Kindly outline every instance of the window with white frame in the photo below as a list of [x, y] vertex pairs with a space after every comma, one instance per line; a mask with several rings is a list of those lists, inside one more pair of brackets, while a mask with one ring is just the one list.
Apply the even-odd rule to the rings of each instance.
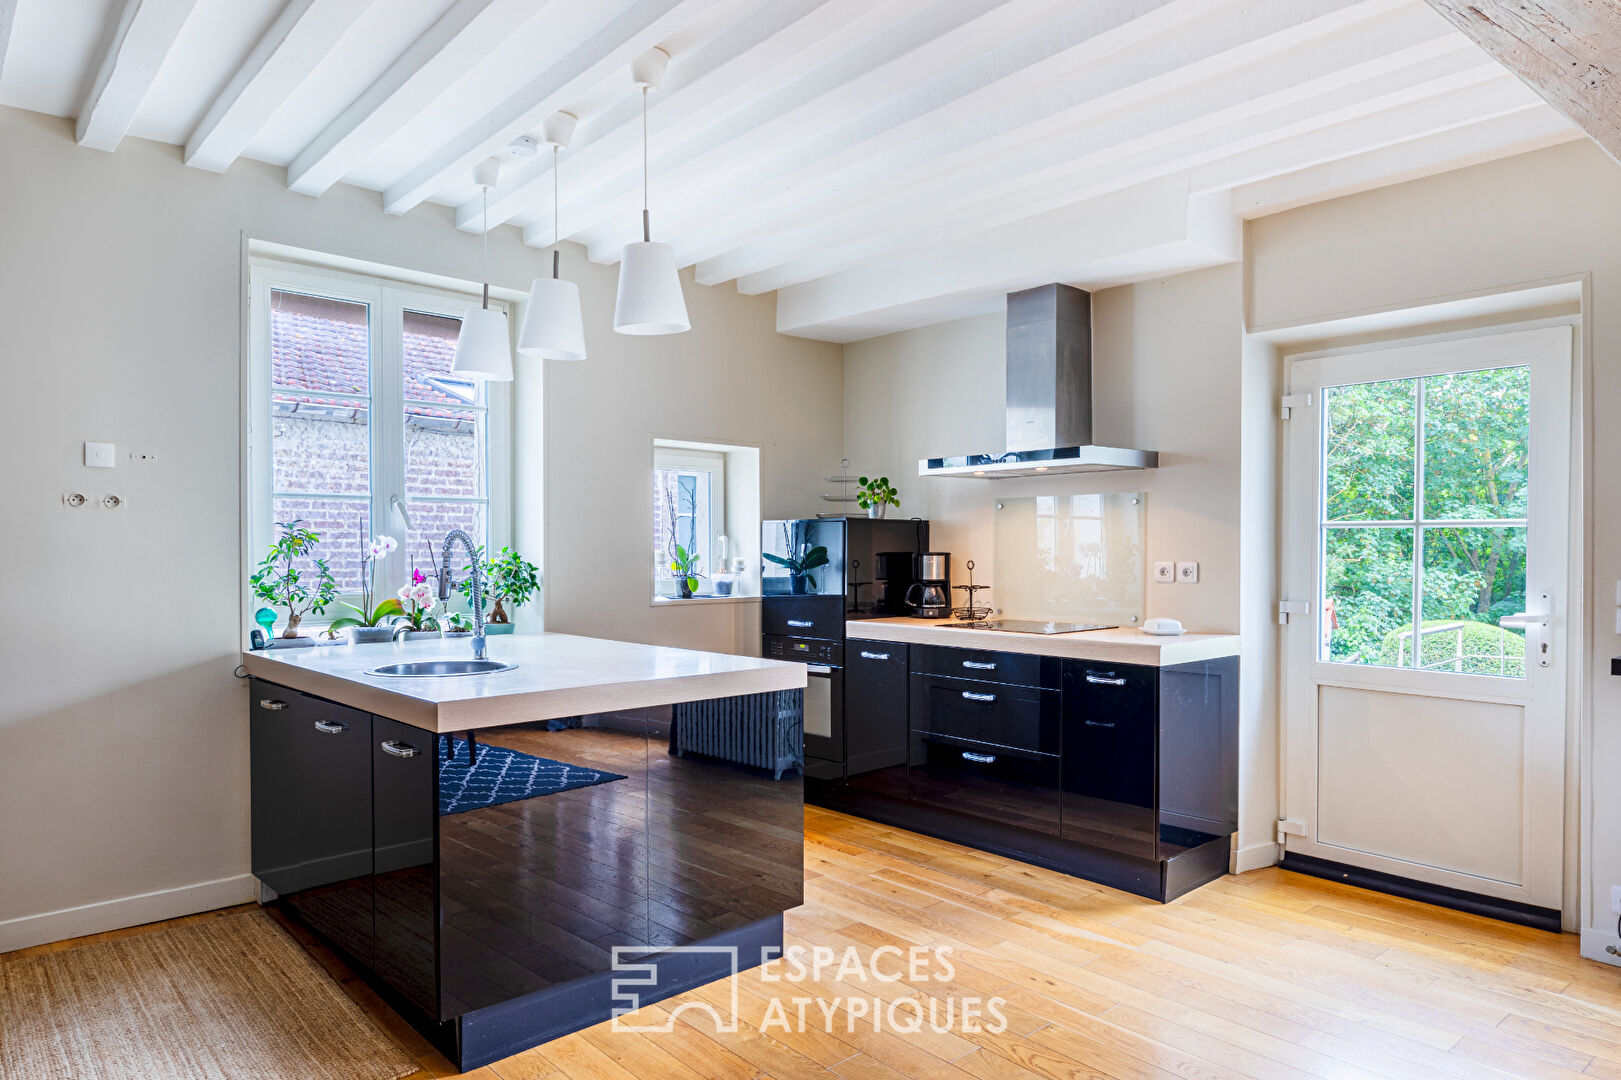
[[662, 439], [654, 440], [651, 545], [654, 602], [681, 595], [680, 582], [671, 565], [682, 551], [694, 558], [695, 594], [700, 597], [740, 597], [758, 594], [757, 574], [759, 521], [759, 452], [757, 448]]
[[[488, 550], [508, 541], [507, 460], [506, 387], [457, 379], [449, 372], [461, 317], [471, 298], [385, 279], [255, 258], [251, 267], [249, 407], [249, 562], [255, 562], [277, 533], [277, 523], [298, 520], [321, 536], [319, 548], [346, 599], [361, 591], [365, 538], [380, 534], [394, 536], [400, 548], [377, 566], [375, 597], [386, 597], [408, 581], [413, 569], [432, 574], [445, 533], [459, 527]], [[453, 564], [458, 572], [466, 560], [459, 553]]]

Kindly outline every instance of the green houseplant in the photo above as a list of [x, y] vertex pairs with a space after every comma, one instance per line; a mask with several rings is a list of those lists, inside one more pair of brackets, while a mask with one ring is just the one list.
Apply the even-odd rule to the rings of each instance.
[[[314, 557], [313, 552], [320, 542], [319, 535], [296, 521], [276, 523], [280, 533], [250, 579], [254, 597], [267, 603], [288, 610], [288, 624], [281, 637], [285, 639], [298, 639], [297, 629], [303, 616], [310, 613], [321, 614], [336, 599], [338, 588], [325, 559]], [[296, 563], [308, 558], [314, 571], [301, 571]]]
[[413, 567], [411, 583], [401, 588], [397, 595], [403, 612], [396, 620], [397, 624], [408, 627], [405, 633], [406, 640], [429, 635], [438, 636], [441, 626], [434, 614], [438, 601], [433, 587], [427, 584], [427, 576]]
[[700, 558], [696, 552], [689, 553], [685, 548], [678, 544], [674, 546], [674, 555], [670, 563], [670, 568], [676, 578], [679, 598], [691, 598], [698, 587], [700, 575], [696, 569]]
[[867, 511], [870, 518], [883, 518], [887, 507], [892, 506], [899, 508], [898, 492], [892, 485], [887, 477], [880, 477], [874, 480], [864, 476], [858, 479], [857, 501], [860, 506]]
[[337, 601], [340, 605], [354, 612], [355, 616], [345, 616], [334, 620], [328, 627], [328, 634], [333, 635], [342, 630], [348, 629], [353, 643], [372, 643], [389, 641], [392, 635], [392, 623], [405, 613], [399, 598], [389, 597], [374, 604], [374, 573], [376, 563], [397, 548], [397, 540], [383, 534], [367, 541], [363, 532], [361, 537], [363, 570], [361, 603], [358, 607], [345, 601]]
[[785, 557], [770, 553], [763, 553], [763, 558], [789, 570], [791, 592], [795, 595], [805, 595], [813, 581], [809, 574], [814, 570], [830, 564], [826, 547], [818, 545], [810, 548], [796, 558]]
[[[529, 601], [540, 588], [539, 568], [508, 546], [503, 546], [499, 555], [484, 560], [482, 547], [478, 550], [479, 565], [484, 581], [484, 601], [490, 607], [485, 623], [485, 635], [514, 633], [515, 627], [513, 619], [517, 609]], [[471, 605], [471, 565], [463, 568], [465, 576], [457, 587]]]

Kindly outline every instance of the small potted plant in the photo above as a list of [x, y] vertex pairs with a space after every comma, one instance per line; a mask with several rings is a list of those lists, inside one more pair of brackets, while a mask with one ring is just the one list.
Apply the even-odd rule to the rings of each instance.
[[540, 587], [538, 568], [509, 547], [503, 546], [500, 555], [483, 563], [487, 599], [494, 602], [485, 626], [486, 634], [511, 634], [515, 628], [513, 618], [517, 609], [527, 603]]
[[382, 534], [368, 541], [362, 533], [362, 562], [363, 568], [361, 605], [357, 607], [344, 601], [338, 602], [356, 614], [335, 619], [328, 627], [329, 635], [348, 628], [352, 644], [390, 642], [393, 632], [392, 623], [404, 614], [400, 600], [395, 597], [384, 598], [374, 606], [374, 573], [376, 563], [398, 548], [394, 538]]
[[406, 641], [440, 636], [440, 623], [433, 613], [437, 605], [437, 598], [425, 575], [419, 570], [413, 569], [411, 583], [401, 588], [397, 595], [403, 612], [396, 621], [396, 632], [403, 630], [403, 636]]
[[814, 586], [814, 580], [810, 575], [812, 571], [829, 564], [827, 549], [820, 545], [810, 548], [795, 559], [770, 553], [762, 553], [765, 559], [788, 569], [790, 576], [790, 590], [793, 595], [806, 595]]
[[[254, 597], [287, 610], [289, 623], [280, 638], [284, 640], [299, 639], [297, 630], [304, 614], [322, 614], [338, 595], [337, 586], [325, 560], [314, 556], [313, 552], [320, 542], [319, 535], [296, 521], [276, 523], [281, 533], [250, 579]], [[307, 558], [313, 566], [313, 574], [300, 570], [296, 563]]]
[[858, 480], [857, 497], [858, 504], [867, 511], [869, 518], [882, 519], [888, 506], [899, 508], [898, 493], [887, 477], [880, 477], [875, 480], [862, 476]]
[[682, 546], [678, 544], [673, 547], [674, 554], [669, 565], [672, 572], [675, 576], [678, 596], [683, 599], [691, 598], [699, 586], [700, 574], [697, 569], [699, 558], [696, 553], [690, 553]]
[[[446, 613], [440, 620], [442, 627], [442, 636], [448, 638], [470, 637], [473, 632], [473, 622], [467, 613], [456, 611]], [[486, 623], [486, 633], [490, 632], [489, 627]]]

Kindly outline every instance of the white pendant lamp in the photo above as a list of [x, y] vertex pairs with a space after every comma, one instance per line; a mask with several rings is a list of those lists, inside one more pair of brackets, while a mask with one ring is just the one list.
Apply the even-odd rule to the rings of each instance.
[[660, 81], [670, 58], [662, 49], [653, 49], [633, 63], [632, 76], [643, 93], [644, 206], [642, 214], [643, 241], [627, 244], [623, 251], [618, 282], [614, 326], [616, 332], [632, 335], [661, 335], [685, 332], [691, 328], [671, 245], [651, 241], [647, 193], [648, 182], [647, 95]]
[[580, 361], [586, 358], [583, 322], [579, 291], [576, 283], [560, 278], [558, 172], [561, 148], [568, 144], [577, 118], [566, 112], [558, 112], [548, 119], [543, 133], [554, 150], [554, 245], [551, 277], [533, 279], [517, 345], [518, 353], [549, 359]]
[[468, 308], [463, 315], [451, 371], [456, 376], [475, 381], [510, 381], [514, 378], [507, 316], [502, 311], [489, 309], [488, 219], [487, 214], [488, 190], [497, 183], [501, 163], [499, 158], [491, 157], [476, 167], [474, 177], [483, 194], [484, 278], [482, 305], [478, 308]]

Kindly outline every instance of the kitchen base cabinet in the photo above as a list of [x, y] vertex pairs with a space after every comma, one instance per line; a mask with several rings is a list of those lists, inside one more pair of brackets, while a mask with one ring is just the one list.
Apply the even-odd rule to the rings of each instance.
[[[440, 812], [440, 789], [468, 759], [455, 738], [447, 761], [435, 733], [256, 680], [250, 708], [253, 866], [267, 900], [274, 899], [316, 932], [464, 1072], [609, 1018], [616, 1008], [647, 1004], [756, 965], [783, 946], [782, 912], [803, 903], [803, 799], [801, 779], [669, 750], [670, 706], [620, 712], [480, 732], [480, 755], [500, 746], [607, 775], [593, 782], [487, 806]], [[678, 944], [703, 946], [697, 953], [671, 953]]]
[[846, 644], [844, 727], [846, 742], [845, 780], [854, 787], [904, 797], [906, 793], [906, 766], [908, 758], [908, 647], [904, 644], [869, 642]]

